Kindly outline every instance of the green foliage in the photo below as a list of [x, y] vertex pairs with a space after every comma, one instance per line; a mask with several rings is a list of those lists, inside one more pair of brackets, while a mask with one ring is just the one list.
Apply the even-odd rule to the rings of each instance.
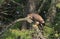
[[58, 30], [56, 31], [60, 32], [60, 13], [56, 13], [55, 24], [54, 23], [55, 30]]
[[32, 31], [28, 31], [27, 29], [27, 31], [25, 30], [21, 31], [17, 29], [11, 29], [13, 30], [10, 29], [9, 31], [5, 33], [6, 37], [5, 35], [4, 39], [15, 39], [19, 37], [17, 36], [21, 36], [22, 39], [24, 38], [25, 39], [31, 39], [31, 36], [30, 35]]
[[4, 0], [0, 0], [0, 4], [2, 4]]
[[5, 32], [4, 31], [3, 38], [0, 39], [16, 39], [20, 36], [21, 39], [32, 39], [31, 34], [35, 31], [31, 30], [23, 30], [25, 29], [21, 30], [19, 28], [21, 25], [20, 26], [21, 22], [18, 22], [9, 29]]
[[59, 2], [56, 6], [56, 7], [60, 8], [60, 4]]
[[30, 30], [31, 31], [27, 30], [21, 30], [21, 31], [17, 28], [18, 26], [16, 28], [16, 25], [20, 25], [19, 24], [18, 22], [14, 27], [10, 29], [4, 33], [4, 37], [1, 39], [17, 39], [19, 35], [21, 38], [22, 39], [31, 39], [31, 34], [34, 32]]
[[45, 25], [44, 30], [45, 36], [48, 36], [52, 33], [54, 33], [54, 29], [46, 26]]
[[[21, 23], [17, 23], [14, 25], [14, 27], [12, 26], [11, 29], [10, 29], [4, 33], [4, 37], [2, 39], [17, 39], [20, 35], [21, 39], [31, 39], [31, 33], [35, 31], [32, 30], [32, 31], [29, 31], [29, 30], [21, 30], [20, 32], [19, 27], [22, 26], [20, 25]], [[55, 39], [56, 37], [60, 37], [60, 13], [56, 13], [55, 22], [54, 22], [54, 25], [51, 25], [50, 23], [46, 23], [46, 26], [44, 26], [44, 31], [43, 30], [45, 37], [47, 37], [48, 39]], [[22, 11], [23, 9], [22, 7], [18, 6], [16, 7], [16, 10], [20, 12], [19, 17], [22, 17], [23, 12]], [[22, 0], [15, 0], [16, 2], [22, 3], [23, 1]], [[56, 7], [60, 8], [60, 3], [57, 4]], [[46, 4], [44, 7], [46, 6], [46, 8], [45, 9], [48, 9], [49, 6], [46, 6]], [[3, 0], [0, 0], [0, 5], [2, 3]], [[47, 5], [50, 5], [46, 3]], [[52, 27], [52, 26], [54, 26]], [[57, 30], [55, 31], [55, 30]], [[10, 11], [10, 10], [9, 11]], [[14, 15], [13, 16], [14, 16]], [[17, 16], [16, 16], [17, 17]], [[9, 20], [10, 20], [10, 19]], [[48, 26], [47, 26], [48, 25]], [[57, 31], [57, 32], [56, 32]], [[59, 33], [58, 33], [59, 32]]]

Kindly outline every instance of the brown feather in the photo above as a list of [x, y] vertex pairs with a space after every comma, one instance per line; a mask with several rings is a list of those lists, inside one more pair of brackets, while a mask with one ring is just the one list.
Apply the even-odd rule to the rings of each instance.
[[32, 19], [34, 19], [40, 22], [40, 23], [44, 23], [44, 20], [39, 14], [33, 13], [27, 15]]

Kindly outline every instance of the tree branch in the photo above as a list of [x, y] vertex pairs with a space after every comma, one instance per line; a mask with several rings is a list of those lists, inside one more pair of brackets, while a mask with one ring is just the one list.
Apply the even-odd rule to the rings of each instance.
[[13, 0], [11, 0], [11, 1], [19, 6], [24, 7], [22, 4], [18, 3]]
[[46, 1], [47, 0], [43, 0], [42, 4], [41, 5], [38, 10], [38, 12], [41, 12], [41, 10], [43, 6]]
[[[7, 28], [4, 28], [0, 33], [0, 37], [8, 28], [13, 27], [11, 26], [18, 22], [22, 21], [26, 21], [30, 23], [34, 22], [33, 21], [27, 17], [23, 18], [21, 18], [16, 20], [10, 24], [8, 25], [3, 26], [5, 27]], [[1, 26], [0, 25], [0, 27], [1, 27]]]

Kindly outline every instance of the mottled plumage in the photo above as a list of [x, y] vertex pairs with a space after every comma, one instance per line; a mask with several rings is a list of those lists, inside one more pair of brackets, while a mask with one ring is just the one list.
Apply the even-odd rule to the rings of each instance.
[[38, 14], [34, 13], [30, 13], [32, 14], [28, 14], [28, 16], [29, 18], [37, 20], [40, 24], [45, 23], [43, 18]]

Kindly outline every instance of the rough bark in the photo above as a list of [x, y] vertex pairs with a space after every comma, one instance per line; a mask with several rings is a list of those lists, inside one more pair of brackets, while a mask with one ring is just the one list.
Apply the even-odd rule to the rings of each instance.
[[56, 0], [51, 0], [51, 4], [49, 9], [48, 12], [47, 20], [49, 23], [53, 23], [54, 21], [54, 20], [56, 13], [56, 7], [55, 3], [56, 5]]
[[[28, 8], [30, 14], [31, 13], [36, 13], [36, 5], [37, 7], [36, 3], [37, 5], [39, 0], [29, 0], [27, 6], [29, 9]], [[36, 34], [39, 33], [38, 34], [36, 37], [38, 38], [32, 37], [32, 39], [38, 39], [42, 38], [40, 39], [47, 39], [45, 38], [44, 37], [39, 29], [40, 28], [36, 28], [36, 32], [38, 33], [34, 33]], [[38, 14], [38, 13], [37, 12], [37, 14]], [[34, 36], [35, 36], [36, 35], [34, 35]], [[40, 37], [40, 38], [39, 38], [39, 37]]]

